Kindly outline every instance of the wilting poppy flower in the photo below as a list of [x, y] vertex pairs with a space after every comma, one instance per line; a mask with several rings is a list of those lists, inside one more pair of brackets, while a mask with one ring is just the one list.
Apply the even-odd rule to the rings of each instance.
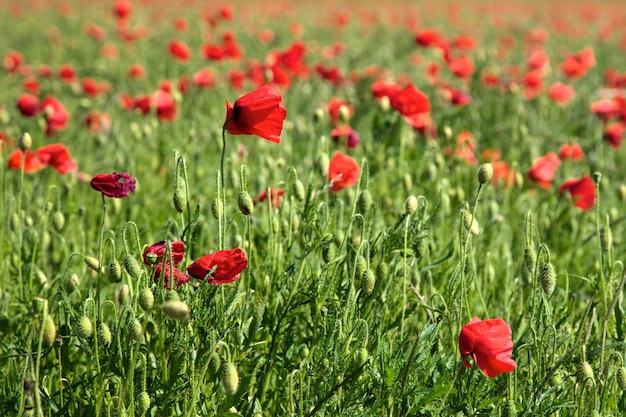
[[162, 90], [158, 90], [153, 97], [153, 103], [156, 110], [157, 116], [160, 120], [167, 121], [172, 121], [176, 119], [177, 115], [177, 108], [176, 103], [170, 93]]
[[336, 143], [341, 144], [345, 144], [348, 149], [352, 149], [357, 147], [360, 143], [360, 139], [358, 135], [354, 129], [348, 125], [342, 125], [332, 130], [331, 135], [332, 140]]
[[135, 179], [129, 174], [125, 172], [121, 173], [114, 172], [110, 174], [98, 174], [91, 180], [90, 184], [93, 189], [101, 192], [104, 196], [116, 198], [122, 198], [127, 197], [130, 193], [135, 191], [136, 185]]
[[[143, 260], [144, 264], [149, 265], [156, 263], [157, 262], [150, 262], [148, 258], [150, 254], [156, 255], [156, 261], [164, 261], [160, 258], [163, 258], [167, 251], [167, 241], [161, 241], [152, 245], [148, 248], [144, 250], [143, 255]], [[172, 263], [176, 265], [180, 264], [184, 258], [184, 254], [185, 248], [184, 242], [180, 241], [170, 242], [171, 253], [172, 259]], [[169, 263], [169, 259], [166, 258], [164, 262]]]
[[511, 330], [508, 324], [502, 319], [498, 318], [487, 320], [480, 320], [475, 317], [470, 323], [462, 327], [458, 341], [460, 353], [463, 360], [463, 366], [470, 369], [473, 365], [468, 361], [467, 356], [471, 355], [475, 363], [489, 379], [501, 374], [511, 372], [516, 369], [517, 365], [515, 361], [511, 359], [513, 345], [511, 337]]
[[186, 269], [189, 275], [198, 279], [204, 279], [209, 275], [209, 284], [223, 284], [235, 281], [239, 278], [240, 274], [247, 266], [248, 262], [244, 252], [240, 249], [236, 248], [228, 250], [222, 250], [215, 253], [205, 255], [194, 262]]
[[423, 92], [416, 88], [413, 84], [406, 85], [406, 87], [390, 97], [390, 105], [401, 114], [409, 117], [424, 113], [428, 113], [430, 110], [430, 105], [429, 98]]
[[26, 93], [18, 97], [17, 103], [17, 107], [21, 114], [26, 117], [34, 117], [38, 113], [39, 109], [39, 101], [37, 97], [31, 94]]
[[571, 196], [575, 206], [580, 208], [583, 210], [589, 210], [594, 207], [596, 199], [596, 187], [594, 182], [589, 175], [587, 175], [579, 179], [571, 179], [566, 181], [560, 186], [559, 191], [560, 194], [567, 190]]
[[565, 144], [560, 147], [559, 152], [559, 157], [562, 159], [579, 160], [583, 160], [585, 156], [584, 152], [579, 144]]
[[575, 92], [573, 87], [560, 82], [556, 82], [550, 86], [548, 92], [549, 98], [560, 106], [564, 106], [573, 100], [575, 96]]
[[[25, 155], [24, 160], [23, 168], [25, 173], [31, 173], [36, 172], [46, 167], [46, 166], [33, 151], [27, 150]], [[11, 169], [18, 170], [22, 167], [23, 152], [19, 149], [15, 149], [8, 158], [8, 167]]]
[[282, 200], [284, 196], [284, 189], [275, 189], [270, 187], [268, 194], [268, 190], [264, 190], [253, 200], [254, 204], [263, 202], [268, 199], [269, 194], [269, 200], [270, 206], [278, 208], [281, 206]]
[[176, 283], [176, 287], [179, 287], [183, 284], [189, 282], [189, 275], [179, 270], [174, 266], [171, 270], [169, 262], [159, 262], [155, 269], [154, 282], [158, 283], [162, 273], [164, 280], [164, 286], [166, 289], [170, 289], [170, 284], [169, 286], [171, 280]]
[[191, 51], [189, 47], [182, 41], [178, 40], [172, 40], [169, 45], [169, 51], [172, 56], [180, 62], [184, 62], [188, 60], [191, 56]]
[[256, 135], [276, 143], [280, 143], [280, 135], [282, 131], [283, 123], [287, 113], [285, 107], [280, 103], [282, 99], [281, 95], [266, 84], [253, 91], [237, 99], [233, 105], [226, 101], [227, 114], [224, 126], [227, 132], [234, 135], [243, 134]]
[[537, 182], [540, 187], [547, 189], [551, 188], [549, 183], [553, 181], [555, 172], [561, 163], [559, 157], [554, 152], [550, 152], [542, 157], [536, 159], [527, 174], [528, 178]]
[[357, 184], [359, 177], [360, 170], [358, 164], [353, 158], [338, 151], [337, 151], [330, 161], [328, 173], [331, 191], [338, 192], [348, 186]]
[[47, 166], [51, 166], [60, 173], [63, 174], [77, 170], [77, 165], [75, 161], [72, 161], [69, 151], [65, 145], [58, 143], [46, 145], [36, 150], [35, 153], [42, 163]]

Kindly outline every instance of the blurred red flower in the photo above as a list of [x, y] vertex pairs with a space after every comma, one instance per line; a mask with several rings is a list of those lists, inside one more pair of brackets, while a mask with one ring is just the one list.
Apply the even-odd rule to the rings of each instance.
[[[33, 173], [45, 168], [46, 166], [33, 151], [27, 150], [24, 158], [24, 162], [23, 167], [25, 173]], [[19, 149], [17, 149], [11, 153], [8, 158], [8, 168], [15, 170], [19, 170], [22, 165], [23, 152]]]
[[169, 43], [169, 52], [174, 58], [180, 62], [185, 62], [189, 60], [191, 56], [191, 49], [183, 41], [179, 40], [174, 40]]
[[513, 345], [511, 337], [511, 330], [509, 326], [503, 319], [499, 318], [484, 320], [480, 320], [474, 317], [470, 323], [462, 327], [458, 341], [460, 353], [463, 363], [466, 368], [471, 368], [472, 364], [468, 361], [467, 356], [471, 355], [475, 363], [482, 371], [486, 377], [491, 378], [503, 373], [511, 372], [516, 369], [517, 365], [515, 361], [511, 359]]
[[158, 283], [162, 273], [164, 280], [164, 288], [170, 290], [170, 281], [173, 279], [176, 284], [176, 287], [180, 287], [183, 284], [188, 282], [190, 278], [187, 274], [181, 271], [175, 267], [171, 268], [169, 262], [159, 262], [155, 269], [154, 282]]
[[34, 117], [38, 113], [39, 109], [39, 101], [37, 97], [31, 94], [26, 93], [17, 98], [17, 107], [21, 114], [26, 117]]
[[173, 97], [170, 93], [162, 90], [158, 90], [153, 97], [153, 103], [156, 110], [157, 116], [160, 120], [167, 121], [172, 121], [176, 119], [177, 115], [177, 107]]
[[125, 20], [125, 19], [129, 18], [132, 11], [132, 7], [131, 3], [127, 0], [117, 0], [113, 7], [113, 12], [115, 16], [119, 19]]
[[533, 165], [527, 173], [528, 178], [538, 183], [542, 188], [549, 189], [554, 178], [554, 175], [561, 163], [559, 157], [553, 152], [549, 152], [549, 153], [536, 159], [535, 160]]
[[565, 191], [569, 191], [575, 206], [580, 208], [583, 210], [589, 210], [594, 207], [596, 199], [596, 187], [594, 182], [589, 175], [583, 177], [578, 179], [569, 179], [562, 184], [559, 189], [559, 193], [561, 194]]
[[227, 113], [224, 127], [228, 133], [235, 135], [245, 134], [258, 136], [276, 143], [280, 143], [280, 137], [287, 112], [285, 108], [281, 103], [282, 98], [280, 94], [266, 84], [257, 89], [244, 95], [235, 101], [233, 106], [226, 100]]
[[344, 145], [349, 149], [353, 149], [357, 147], [360, 143], [360, 139], [358, 135], [354, 129], [348, 125], [342, 125], [332, 130], [331, 135], [332, 140], [336, 143]]
[[415, 34], [415, 42], [419, 45], [427, 48], [432, 46], [436, 46], [440, 45], [443, 41], [443, 37], [434, 29], [425, 29]]
[[609, 145], [615, 149], [619, 148], [622, 142], [626, 128], [625, 124], [621, 122], [615, 122], [608, 125], [604, 128], [603, 135], [604, 139], [609, 143]]
[[464, 56], [455, 59], [448, 62], [448, 67], [450, 71], [455, 77], [466, 80], [471, 77], [475, 70], [474, 65], [472, 61], [469, 57]]
[[329, 176], [330, 188], [332, 192], [338, 192], [346, 187], [357, 184], [359, 177], [360, 169], [357, 163], [353, 158], [338, 151], [336, 152], [330, 161], [328, 173]]
[[114, 172], [110, 174], [98, 174], [91, 179], [90, 184], [93, 189], [100, 192], [105, 196], [115, 198], [122, 198], [127, 197], [130, 193], [135, 191], [136, 185], [136, 180], [129, 174], [125, 172], [119, 173]]
[[142, 64], [136, 63], [130, 66], [128, 70], [128, 76], [131, 78], [136, 79], [144, 77], [146, 72], [145, 73], [145, 69]]
[[194, 84], [199, 87], [204, 88], [210, 88], [214, 86], [215, 82], [212, 71], [207, 68], [202, 68], [195, 73], [192, 78]]
[[187, 269], [190, 276], [199, 279], [204, 279], [209, 275], [208, 284], [223, 284], [235, 281], [239, 278], [240, 274], [247, 266], [248, 262], [244, 252], [238, 248], [223, 250], [210, 254], [205, 255], [192, 263]]
[[77, 165], [75, 161], [72, 161], [69, 151], [65, 145], [59, 143], [42, 146], [34, 152], [44, 166], [50, 166], [62, 174], [75, 171], [77, 170]]
[[284, 194], [284, 189], [277, 189], [270, 187], [268, 194], [268, 190], [264, 190], [256, 196], [256, 197], [253, 201], [255, 205], [259, 203], [263, 202], [268, 199], [269, 194], [269, 202], [271, 207], [280, 208]]
[[87, 114], [84, 120], [85, 124], [92, 135], [102, 134], [106, 134], [110, 132], [112, 122], [111, 117], [108, 113], [94, 111]]
[[585, 156], [584, 152], [579, 144], [565, 144], [560, 147], [559, 152], [559, 157], [562, 159], [568, 159], [577, 161], [579, 160], [583, 160]]
[[55, 135], [56, 131], [64, 130], [67, 126], [70, 116], [70, 115], [60, 101], [51, 96], [46, 96], [40, 104], [40, 108], [44, 113], [46, 117], [46, 135], [49, 136]]
[[59, 69], [58, 74], [61, 79], [65, 82], [70, 84], [75, 82], [77, 81], [77, 77], [74, 69], [72, 65], [70, 64], [63, 64]]
[[25, 90], [33, 94], [38, 95], [40, 92], [40, 86], [38, 81], [36, 78], [30, 77], [31, 78], [27, 78], [23, 81], [22, 86]]
[[340, 120], [340, 110], [343, 106], [345, 113], [345, 118], [350, 119], [354, 112], [354, 108], [346, 101], [336, 97], [332, 97], [327, 104], [327, 109], [330, 116], [330, 121], [332, 126], [336, 126], [343, 120]]
[[391, 107], [398, 111], [401, 115], [411, 117], [420, 114], [430, 112], [430, 102], [428, 97], [423, 92], [416, 88], [413, 84], [410, 84], [390, 97], [390, 103]]
[[567, 57], [561, 66], [561, 70], [566, 77], [570, 79], [576, 79], [585, 75], [589, 69], [595, 66], [596, 63], [593, 49], [591, 47], [587, 47]]
[[548, 91], [548, 95], [550, 99], [556, 103], [561, 106], [565, 106], [571, 102], [575, 97], [575, 91], [573, 87], [560, 82], [556, 82], [551, 85]]
[[17, 73], [20, 68], [24, 63], [24, 59], [20, 53], [16, 51], [11, 51], [4, 57], [3, 64], [4, 68], [11, 74]]

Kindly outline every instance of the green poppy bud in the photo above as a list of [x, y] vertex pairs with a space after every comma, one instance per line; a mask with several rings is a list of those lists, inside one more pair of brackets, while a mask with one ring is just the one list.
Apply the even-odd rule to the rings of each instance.
[[237, 370], [235, 366], [232, 362], [227, 361], [222, 363], [220, 375], [220, 381], [227, 395], [233, 395], [237, 392], [239, 383], [239, 376]]
[[89, 339], [93, 334], [93, 328], [91, 320], [86, 316], [81, 316], [78, 321], [76, 325], [76, 334], [79, 338], [84, 339]]
[[152, 291], [149, 287], [145, 287], [140, 291], [139, 296], [139, 304], [143, 311], [147, 311], [146, 312], [151, 310], [154, 304], [154, 296]]

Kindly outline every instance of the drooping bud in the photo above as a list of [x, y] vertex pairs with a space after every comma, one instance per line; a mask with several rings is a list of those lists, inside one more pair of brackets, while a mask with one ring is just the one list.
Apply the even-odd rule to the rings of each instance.
[[211, 374], [213, 375], [217, 375], [220, 370], [221, 366], [221, 361], [220, 357], [217, 352], [212, 352], [209, 357], [208, 369]]
[[76, 325], [76, 334], [79, 338], [83, 339], [87, 339], [93, 336], [93, 326], [91, 320], [86, 316], [81, 316], [78, 321]]
[[152, 291], [149, 287], [145, 287], [140, 291], [139, 296], [139, 304], [143, 311], [147, 311], [146, 312], [151, 310], [154, 304], [154, 296]]
[[80, 283], [78, 276], [74, 273], [73, 272], [67, 279], [65, 283], [65, 289], [68, 294], [69, 294], [73, 293]]
[[50, 345], [54, 343], [56, 339], [56, 327], [52, 316], [48, 314], [45, 318], [43, 325], [43, 337], [42, 339], [43, 343]]
[[85, 264], [91, 269], [96, 272], [100, 273], [101, 272], [100, 263], [95, 257], [89, 256], [85, 256], [84, 259]]
[[352, 365], [351, 367], [353, 371], [357, 370], [365, 364], [369, 357], [369, 353], [366, 347], [360, 347], [355, 353], [353, 359]]
[[329, 165], [330, 161], [328, 155], [325, 153], [320, 153], [317, 158], [316, 163], [316, 167], [320, 176], [324, 178], [328, 178], [328, 173]]
[[385, 262], [380, 262], [377, 267], [376, 270], [376, 276], [378, 280], [383, 281], [385, 280], [389, 273], [389, 265]]
[[129, 334], [133, 340], [137, 341], [140, 340], [143, 334], [143, 328], [139, 320], [135, 318], [130, 322], [129, 329]]
[[128, 299], [130, 290], [128, 285], [126, 284], [122, 284], [115, 292], [115, 298], [118, 305], [121, 305], [125, 303]]
[[373, 203], [373, 198], [370, 191], [368, 189], [364, 189], [360, 194], [359, 196], [358, 203], [358, 208], [360, 213], [364, 214], [368, 212], [371, 207]]
[[237, 392], [238, 388], [239, 380], [239, 376], [236, 367], [231, 361], [227, 361], [222, 363], [220, 375], [220, 381], [227, 395], [233, 395]]
[[188, 318], [190, 314], [190, 310], [186, 303], [176, 300], [170, 300], [161, 305], [161, 309], [168, 317], [177, 320], [184, 320]]
[[325, 263], [328, 263], [335, 259], [336, 255], [336, 251], [335, 246], [333, 242], [329, 242], [323, 246], [322, 249], [322, 258]]
[[524, 249], [524, 263], [528, 271], [533, 272], [535, 268], [536, 257], [536, 253], [534, 249], [533, 248], [529, 246]]
[[97, 337], [99, 342], [105, 347], [111, 346], [110, 345], [112, 341], [112, 334], [109, 327], [106, 323], [102, 322], [98, 324], [97, 333]]
[[213, 200], [211, 204], [211, 212], [214, 219], [218, 219], [220, 218], [219, 203], [219, 198], [218, 200], [217, 198]]
[[173, 202], [175, 209], [178, 213], [183, 213], [185, 209], [187, 201], [187, 197], [185, 188], [182, 186], [178, 186], [174, 191], [173, 198]]
[[617, 370], [616, 376], [617, 384], [620, 388], [622, 391], [626, 391], [626, 367], [622, 366]]
[[626, 184], [620, 184], [617, 190], [617, 195], [620, 201], [622, 202], [626, 200]]
[[548, 262], [543, 265], [539, 276], [541, 285], [546, 295], [550, 296], [554, 292], [556, 285], [556, 275], [554, 267], [551, 262]]
[[272, 223], [271, 228], [272, 226], [272, 231], [274, 234], [278, 234], [280, 231], [280, 223], [278, 218], [277, 217], [273, 217], [275, 218], [272, 218]]
[[247, 191], [240, 191], [238, 198], [238, 206], [241, 213], [247, 216], [251, 215], [254, 210], [254, 204], [251, 197]]
[[603, 252], [607, 252], [611, 250], [612, 244], [612, 234], [610, 226], [610, 221], [607, 215], [604, 226], [600, 230], [600, 240], [601, 248]]
[[478, 179], [480, 184], [483, 185], [487, 184], [491, 181], [494, 172], [493, 167], [491, 163], [485, 163], [481, 165], [480, 164], [478, 171]]
[[302, 202], [305, 198], [305, 188], [302, 182], [298, 179], [296, 179], [293, 185], [293, 191], [294, 195], [298, 201]]
[[416, 213], [418, 206], [418, 201], [416, 197], [412, 195], [406, 199], [405, 204], [405, 210], [406, 214], [412, 215]]
[[361, 255], [360, 255], [356, 257], [355, 268], [355, 276], [358, 278], [362, 277], [363, 273], [366, 271], [367, 267], [367, 263], [365, 257]]
[[363, 292], [369, 296], [373, 292], [376, 282], [376, 276], [371, 269], [367, 269], [361, 276], [361, 288]]
[[19, 149], [23, 152], [25, 152], [31, 148], [32, 146], [32, 139], [31, 135], [27, 132], [23, 132], [20, 136], [18, 140], [18, 145]]
[[122, 270], [121, 266], [118, 260], [117, 259], [113, 259], [109, 265], [109, 266], [107, 270], [107, 276], [110, 282], [113, 283], [117, 283], [121, 282], [122, 278]]
[[129, 275], [135, 279], [139, 279], [141, 275], [142, 268], [132, 254], [126, 254], [124, 258], [124, 266]]
[[463, 210], [462, 216], [463, 224], [466, 230], [470, 232], [471, 234], [475, 236], [479, 234], [479, 225], [475, 217], [467, 211]]
[[64, 214], [60, 211], [55, 211], [52, 215], [52, 223], [54, 228], [57, 232], [61, 232], [65, 225], [65, 218]]
[[584, 362], [579, 363], [577, 369], [577, 376], [580, 383], [585, 384], [590, 384], [595, 382], [593, 370], [591, 366], [587, 361], [582, 361]]
[[136, 406], [138, 412], [140, 416], [147, 414], [150, 408], [150, 404], [151, 402], [149, 394], [145, 391], [143, 391], [138, 395], [137, 399]]

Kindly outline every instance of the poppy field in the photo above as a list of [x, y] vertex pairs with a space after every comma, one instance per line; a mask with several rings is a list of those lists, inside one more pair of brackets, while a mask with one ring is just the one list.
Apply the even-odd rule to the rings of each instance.
[[619, 2], [347, 2], [223, 2], [143, 0], [0, 1], [0, 189], [0, 416], [47, 416], [617, 416], [626, 415], [626, 316], [624, 255], [626, 179], [626, 10]]

